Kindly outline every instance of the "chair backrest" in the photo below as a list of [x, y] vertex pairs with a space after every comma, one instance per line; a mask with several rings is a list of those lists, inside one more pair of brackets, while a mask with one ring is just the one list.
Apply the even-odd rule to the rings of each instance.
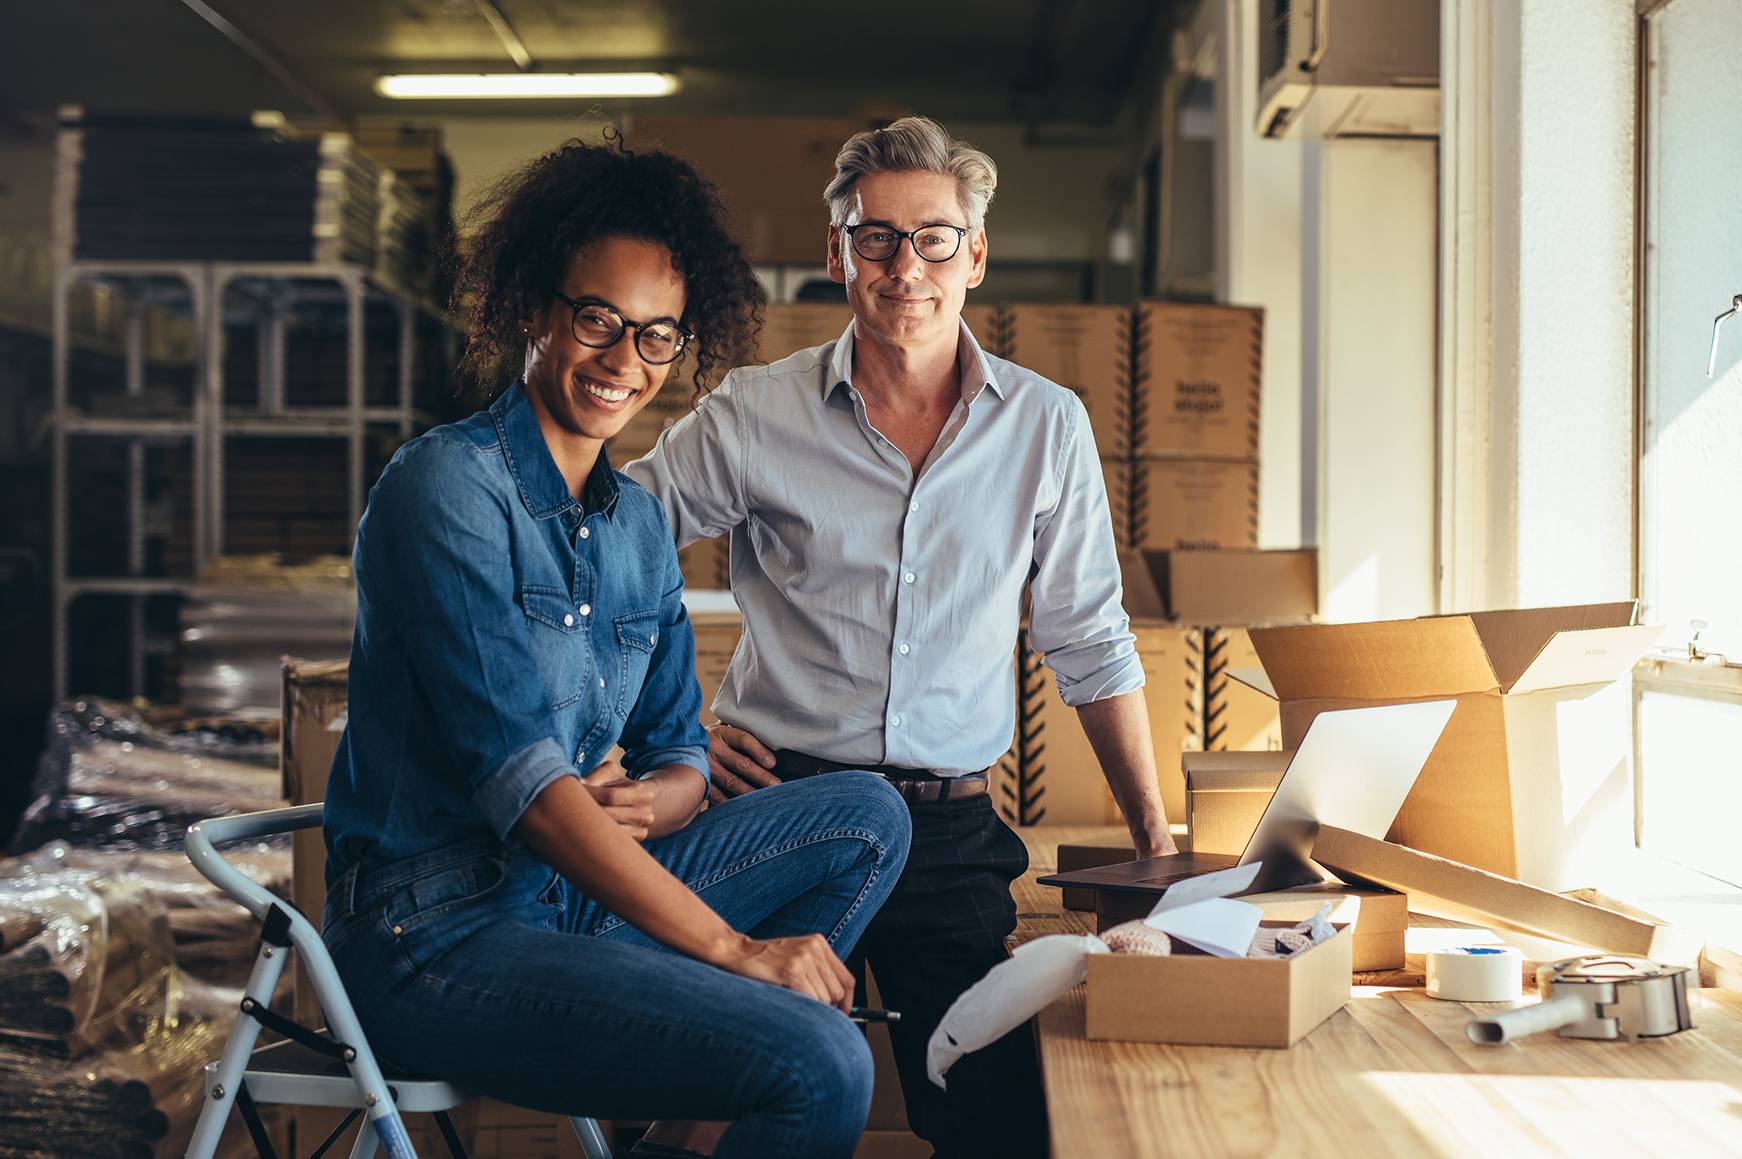
[[[316, 927], [294, 906], [281, 900], [230, 864], [216, 850], [216, 843], [251, 839], [313, 827], [322, 823], [324, 805], [319, 802], [286, 808], [203, 820], [188, 829], [183, 848], [198, 872], [265, 923], [276, 913], [287, 923], [286, 935], [301, 959], [334, 1038], [344, 1043], [360, 1047], [367, 1042], [349, 997]], [[366, 1069], [379, 1073], [371, 1050], [359, 1049]]]

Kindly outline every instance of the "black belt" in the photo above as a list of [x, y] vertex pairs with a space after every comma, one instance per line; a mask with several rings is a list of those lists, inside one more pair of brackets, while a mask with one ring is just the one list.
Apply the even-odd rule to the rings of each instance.
[[829, 772], [853, 770], [870, 772], [885, 778], [911, 803], [949, 801], [985, 795], [989, 792], [989, 778], [986, 770], [953, 776], [941, 776], [932, 770], [883, 765], [836, 762], [791, 750], [776, 750], [774, 772], [783, 780], [794, 780]]

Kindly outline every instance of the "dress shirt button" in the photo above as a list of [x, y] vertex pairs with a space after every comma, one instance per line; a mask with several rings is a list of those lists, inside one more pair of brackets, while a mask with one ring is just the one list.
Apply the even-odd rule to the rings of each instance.
[[906, 643], [899, 644], [898, 652], [902, 655], [908, 655], [910, 651], [910, 645]]
[[590, 604], [582, 603], [577, 610], [582, 617], [586, 617], [590, 615], [591, 611]]
[[910, 512], [917, 512], [920, 506], [917, 500], [910, 501], [909, 508]]
[[902, 723], [902, 718], [898, 713], [890, 718], [890, 722], [893, 727], [900, 727]]
[[565, 614], [563, 621], [564, 627], [573, 627], [575, 623], [575, 618], [573, 614]]
[[586, 539], [590, 537], [590, 529], [584, 525], [578, 530], [579, 538]]
[[915, 573], [909, 571], [904, 574], [903, 577], [904, 582], [910, 584], [914, 583], [916, 578]]

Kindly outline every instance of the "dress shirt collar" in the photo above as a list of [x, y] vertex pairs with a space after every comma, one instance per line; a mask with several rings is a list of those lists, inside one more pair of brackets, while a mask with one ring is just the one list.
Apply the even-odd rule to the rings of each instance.
[[[523, 385], [518, 379], [491, 404], [490, 411], [507, 464], [529, 514], [538, 519], [560, 514], [578, 506], [552, 456]], [[582, 491], [585, 512], [599, 511], [611, 516], [618, 498], [618, 485], [603, 445]]]
[[[994, 376], [986, 356], [964, 321], [959, 321], [960, 339], [958, 350], [958, 375], [962, 388], [962, 400], [970, 405], [983, 388], [989, 387], [1001, 399], [1004, 395], [1004, 389]], [[856, 324], [850, 321], [840, 339], [836, 342], [821, 390], [824, 401], [838, 388], [851, 382]]]

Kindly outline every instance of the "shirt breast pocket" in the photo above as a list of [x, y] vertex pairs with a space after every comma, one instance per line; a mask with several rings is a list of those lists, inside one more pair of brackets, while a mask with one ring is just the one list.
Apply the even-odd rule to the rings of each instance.
[[587, 673], [588, 652], [583, 618], [577, 612], [564, 589], [524, 584], [520, 593], [522, 607], [527, 618], [529, 642], [533, 657], [553, 709], [566, 707], [580, 698]]
[[660, 628], [657, 610], [616, 617], [615, 621], [621, 664], [617, 712], [620, 717], [626, 718], [639, 696], [647, 675], [653, 653], [658, 642]]

